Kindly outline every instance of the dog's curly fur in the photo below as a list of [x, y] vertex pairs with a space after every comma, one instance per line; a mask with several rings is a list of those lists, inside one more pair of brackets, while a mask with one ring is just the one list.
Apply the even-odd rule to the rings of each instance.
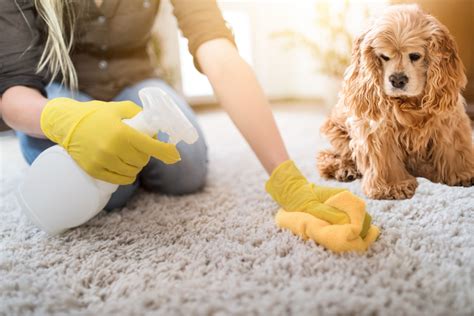
[[[355, 40], [352, 56], [352, 63], [346, 71], [343, 87], [339, 101], [320, 130], [329, 138], [333, 148], [318, 153], [318, 167], [321, 175], [326, 178], [335, 178], [341, 181], [349, 181], [362, 176], [363, 190], [368, 197], [376, 199], [401, 199], [413, 197], [417, 186], [416, 177], [424, 177], [432, 181], [452, 185], [470, 186], [474, 184], [474, 150], [469, 119], [465, 112], [465, 102], [460, 93], [467, 82], [455, 42], [445, 26], [432, 16], [425, 13], [417, 5], [400, 5], [390, 7], [368, 30]], [[390, 87], [389, 71], [411, 72], [406, 90]], [[412, 58], [415, 50], [420, 60]], [[416, 87], [411, 89], [410, 82]]]

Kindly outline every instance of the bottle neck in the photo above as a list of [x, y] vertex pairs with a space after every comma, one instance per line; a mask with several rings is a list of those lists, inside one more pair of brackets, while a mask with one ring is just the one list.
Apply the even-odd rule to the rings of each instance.
[[133, 128], [152, 137], [158, 132], [155, 128], [148, 123], [146, 119], [146, 115], [144, 111], [142, 111], [139, 113], [134, 117], [130, 119], [124, 119], [123, 122]]

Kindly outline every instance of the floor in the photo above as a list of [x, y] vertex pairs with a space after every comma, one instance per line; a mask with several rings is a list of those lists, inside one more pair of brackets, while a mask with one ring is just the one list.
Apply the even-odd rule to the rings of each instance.
[[[189, 196], [174, 197], [140, 191], [124, 209], [109, 213], [103, 212], [86, 224], [57, 237], [49, 237], [32, 225], [21, 213], [13, 195], [26, 169], [13, 135], [0, 134], [0, 163], [1, 167], [0, 208], [0, 315], [42, 315], [46, 314], [103, 315], [302, 315], [312, 314], [403, 315], [474, 315], [474, 188], [447, 187], [420, 178], [418, 190], [412, 199], [401, 201], [375, 201], [366, 199], [368, 210], [383, 233], [367, 253], [336, 255], [311, 242], [305, 242], [288, 232], [276, 228], [273, 219], [277, 206], [263, 190], [267, 176], [251, 151], [225, 114], [218, 111], [205, 111], [198, 116], [205, 132], [210, 151], [208, 184], [203, 191]], [[348, 183], [320, 180], [315, 167], [315, 153], [328, 144], [317, 132], [326, 114], [312, 106], [275, 108], [276, 117], [292, 157], [311, 181], [321, 184], [348, 188], [363, 197], [359, 181]]]

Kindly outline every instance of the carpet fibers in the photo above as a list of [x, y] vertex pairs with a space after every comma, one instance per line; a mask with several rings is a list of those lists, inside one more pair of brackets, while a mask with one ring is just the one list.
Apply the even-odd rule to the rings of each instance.
[[[416, 194], [412, 199], [400, 201], [374, 201], [366, 199], [368, 210], [383, 233], [367, 253], [336, 255], [310, 242], [304, 242], [290, 233], [276, 228], [273, 219], [277, 207], [262, 189], [267, 177], [253, 154], [224, 114], [217, 111], [200, 114], [210, 149], [208, 186], [201, 192], [188, 196], [174, 197], [140, 191], [124, 209], [108, 213], [103, 212], [86, 224], [57, 237], [49, 237], [31, 225], [21, 213], [14, 197], [14, 192], [27, 166], [21, 159], [16, 141], [11, 135], [1, 137], [0, 240], [0, 315], [60, 314], [87, 315], [344, 315], [474, 315], [474, 188], [447, 187], [420, 178]], [[315, 152], [328, 145], [318, 132], [325, 115], [309, 108], [294, 109], [277, 108], [275, 112], [292, 157], [311, 181], [332, 186], [345, 187], [362, 196], [359, 180], [349, 184], [320, 180], [315, 168]]]

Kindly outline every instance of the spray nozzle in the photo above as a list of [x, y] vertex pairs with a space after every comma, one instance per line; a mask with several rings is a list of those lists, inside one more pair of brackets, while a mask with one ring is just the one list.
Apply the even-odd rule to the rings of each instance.
[[[141, 125], [145, 124], [146, 126], [140, 128], [134, 124], [130, 124], [140, 130], [144, 130], [144, 132], [153, 131], [155, 133], [158, 131], [166, 132], [169, 136], [169, 142], [175, 144], [182, 140], [187, 143], [190, 144], [194, 143], [199, 137], [195, 127], [193, 126], [174, 101], [166, 92], [159, 88], [155, 87], [147, 87], [139, 91], [139, 96], [142, 102], [143, 108], [142, 113], [138, 114], [136, 118], [136, 122], [140, 121]], [[135, 121], [134, 117], [131, 121]]]

